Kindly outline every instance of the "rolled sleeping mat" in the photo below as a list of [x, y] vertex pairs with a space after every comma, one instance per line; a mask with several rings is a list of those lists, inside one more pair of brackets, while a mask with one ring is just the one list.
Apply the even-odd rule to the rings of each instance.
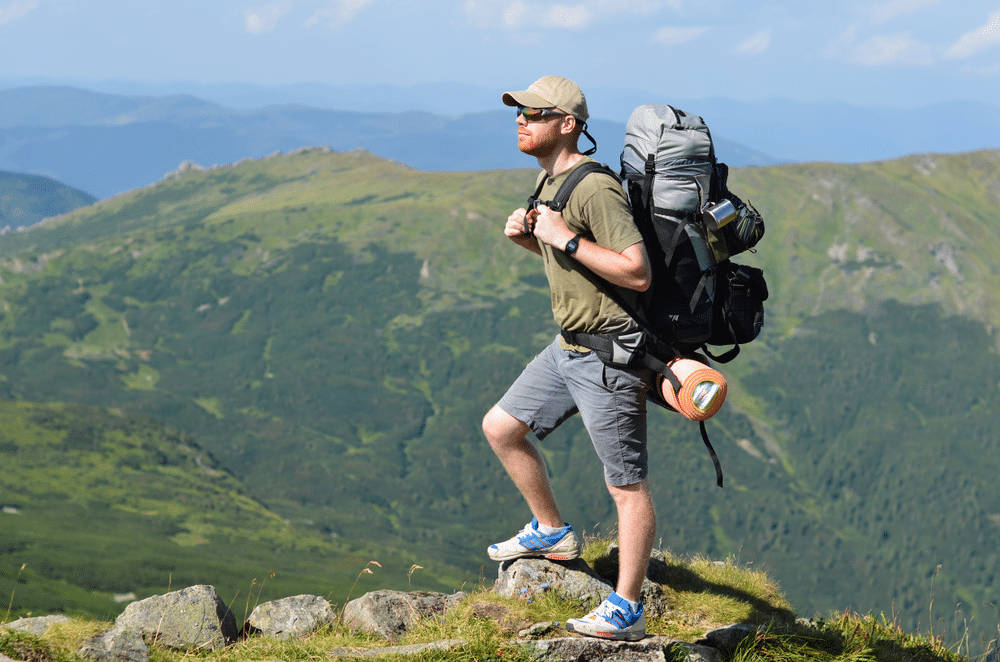
[[681, 389], [676, 393], [671, 383], [662, 375], [657, 375], [657, 391], [664, 402], [687, 418], [694, 421], [704, 421], [715, 415], [723, 405], [727, 392], [727, 381], [721, 373], [698, 360], [687, 358], [677, 358], [667, 364], [681, 384]]

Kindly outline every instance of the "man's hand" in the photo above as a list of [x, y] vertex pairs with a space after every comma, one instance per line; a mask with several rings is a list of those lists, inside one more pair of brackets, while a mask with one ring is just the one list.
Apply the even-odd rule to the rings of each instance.
[[504, 234], [515, 243], [538, 254], [541, 254], [537, 239], [532, 235], [537, 217], [538, 212], [535, 210], [527, 210], [523, 208], [519, 208], [510, 214], [507, 220], [504, 230]]
[[554, 211], [544, 204], [539, 204], [534, 211], [536, 215], [533, 226], [535, 238], [544, 243], [562, 251], [565, 246], [576, 234], [568, 228], [561, 212]]

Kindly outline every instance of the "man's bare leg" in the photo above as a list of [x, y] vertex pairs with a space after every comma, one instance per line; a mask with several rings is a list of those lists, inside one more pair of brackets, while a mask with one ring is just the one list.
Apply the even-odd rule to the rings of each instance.
[[619, 575], [616, 593], [627, 600], [638, 602], [656, 532], [656, 522], [655, 511], [648, 486], [648, 479], [625, 487], [607, 486], [617, 507], [619, 536]]
[[540, 524], [560, 529], [565, 524], [559, 512], [546, 469], [544, 460], [534, 444], [527, 440], [527, 434], [530, 430], [528, 426], [510, 415], [495, 405], [483, 419], [483, 430], [492, 448], [528, 504], [529, 508]]

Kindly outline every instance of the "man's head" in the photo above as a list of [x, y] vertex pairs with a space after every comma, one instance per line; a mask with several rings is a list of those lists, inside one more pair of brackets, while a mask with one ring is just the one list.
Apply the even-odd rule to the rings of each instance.
[[589, 115], [584, 95], [577, 84], [559, 76], [546, 76], [533, 83], [525, 92], [506, 92], [502, 98], [504, 105], [518, 107], [518, 146], [522, 152], [543, 159], [549, 157], [565, 148], [575, 153], [577, 141]]
[[580, 124], [585, 123], [589, 116], [586, 100], [582, 91], [578, 85], [569, 79], [557, 76], [545, 76], [534, 82], [525, 92], [505, 92], [502, 98], [504, 104], [508, 106], [556, 110], [575, 117]]

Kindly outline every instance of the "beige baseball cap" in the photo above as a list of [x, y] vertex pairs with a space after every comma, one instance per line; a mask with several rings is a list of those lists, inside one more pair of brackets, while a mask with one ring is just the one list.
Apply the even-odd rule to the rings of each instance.
[[558, 76], [545, 76], [534, 82], [526, 91], [518, 92], [505, 92], [501, 99], [506, 106], [519, 106], [537, 108], [554, 108], [570, 114], [582, 121], [586, 121], [589, 116], [585, 97], [581, 89], [574, 81]]

